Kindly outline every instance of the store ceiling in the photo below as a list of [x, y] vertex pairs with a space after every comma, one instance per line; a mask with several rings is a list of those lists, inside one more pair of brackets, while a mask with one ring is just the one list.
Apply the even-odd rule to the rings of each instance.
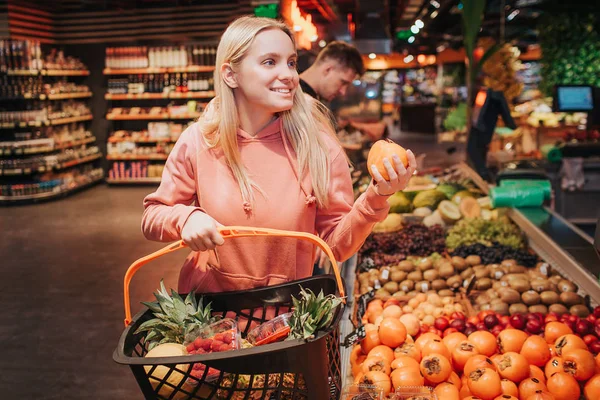
[[239, 3], [239, 0], [13, 0], [9, 0], [10, 4], [23, 7], [34, 6], [39, 9], [56, 12], [61, 12], [102, 11], [127, 10], [153, 7], [151, 8], [202, 5], [211, 5], [209, 4], [221, 5], [225, 3]]
[[[357, 24], [361, 24], [361, 8], [370, 7], [375, 3], [383, 3], [381, 23], [385, 25], [394, 41], [394, 51], [406, 51], [433, 52], [441, 44], [448, 47], [460, 47], [462, 43], [460, 0], [297, 0], [302, 10], [311, 14], [315, 22], [326, 25], [330, 20], [323, 11], [330, 8], [337, 13], [339, 20], [345, 23], [347, 14], [353, 14], [353, 19]], [[545, 4], [556, 0], [487, 0], [486, 12], [481, 35], [497, 38], [503, 36], [508, 40], [515, 40], [522, 46], [537, 42], [537, 23]], [[407, 37], [401, 39], [395, 38], [398, 31], [408, 31], [418, 18], [426, 24], [415, 37], [415, 43], [407, 43]]]

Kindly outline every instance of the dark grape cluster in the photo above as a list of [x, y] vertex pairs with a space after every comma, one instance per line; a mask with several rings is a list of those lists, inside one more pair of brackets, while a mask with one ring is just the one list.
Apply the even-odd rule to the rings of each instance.
[[486, 246], [479, 243], [471, 245], [463, 245], [458, 247], [452, 252], [452, 256], [466, 257], [470, 255], [480, 255], [483, 264], [496, 264], [500, 263], [504, 260], [512, 259], [516, 260], [519, 264], [528, 267], [533, 267], [540, 261], [536, 255], [524, 250], [516, 249], [510, 246], [505, 246], [494, 242], [492, 246]]
[[361, 258], [368, 257], [372, 258], [375, 264], [379, 266], [396, 263], [405, 259], [407, 255], [422, 256], [428, 256], [435, 252], [442, 253], [445, 248], [445, 236], [443, 228], [438, 225], [431, 227], [427, 227], [422, 224], [406, 224], [403, 229], [397, 232], [387, 233], [376, 233], [369, 236], [362, 247], [359, 251]]

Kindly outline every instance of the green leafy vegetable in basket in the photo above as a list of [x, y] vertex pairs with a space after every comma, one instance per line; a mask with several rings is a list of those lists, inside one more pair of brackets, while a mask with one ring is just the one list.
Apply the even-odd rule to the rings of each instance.
[[194, 291], [190, 292], [184, 301], [176, 291], [172, 289], [170, 296], [161, 279], [159, 292], [153, 294], [157, 298], [157, 302], [141, 302], [151, 310], [156, 318], [146, 321], [140, 325], [134, 334], [144, 332], [148, 332], [145, 338], [149, 350], [160, 344], [167, 343], [176, 343], [183, 344], [186, 336], [195, 328], [202, 327], [215, 321], [215, 318], [211, 317], [212, 310], [210, 303], [204, 307], [202, 298], [197, 303]]
[[311, 290], [302, 288], [300, 292], [300, 301], [292, 296], [293, 306], [293, 312], [290, 321], [291, 332], [287, 339], [309, 339], [314, 338], [315, 333], [320, 330], [325, 329], [330, 325], [333, 319], [335, 309], [342, 303], [342, 299], [337, 297], [332, 294], [325, 296], [322, 290], [317, 297]]

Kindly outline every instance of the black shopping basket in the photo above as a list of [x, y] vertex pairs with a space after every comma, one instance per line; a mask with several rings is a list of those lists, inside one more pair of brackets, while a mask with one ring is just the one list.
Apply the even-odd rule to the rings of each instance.
[[[112, 357], [117, 363], [129, 365], [146, 399], [172, 400], [177, 399], [262, 399], [266, 400], [281, 399], [338, 400], [342, 385], [339, 332], [338, 327], [343, 311], [343, 306], [337, 308], [331, 325], [327, 330], [317, 332], [315, 338], [308, 340], [289, 340], [241, 350], [173, 357], [159, 357], [143, 358], [148, 351], [144, 333], [133, 334], [142, 323], [154, 317], [152, 311], [146, 308], [131, 319], [129, 292], [129, 282], [137, 270], [145, 264], [161, 256], [186, 247], [181, 241], [172, 244], [133, 263], [125, 274], [124, 284], [125, 330]], [[198, 298], [202, 296], [206, 305], [210, 301], [214, 314], [248, 320], [242, 336], [247, 334], [253, 322], [260, 324], [268, 320], [267, 309], [277, 315], [287, 312], [292, 306], [292, 296], [298, 298], [302, 288], [309, 289], [318, 294], [322, 290], [325, 295], [336, 294], [344, 298], [344, 287], [334, 256], [327, 244], [316, 236], [305, 233], [243, 227], [220, 227], [220, 232], [224, 238], [259, 236], [291, 237], [316, 243], [329, 255], [336, 276], [321, 275], [274, 286], [234, 292], [198, 294]], [[203, 364], [204, 374], [199, 378], [190, 374], [196, 364]], [[213, 368], [219, 372], [216, 379]]]

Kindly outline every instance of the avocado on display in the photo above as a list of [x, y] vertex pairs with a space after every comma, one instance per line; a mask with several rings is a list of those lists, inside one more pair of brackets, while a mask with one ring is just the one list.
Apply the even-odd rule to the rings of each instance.
[[432, 189], [421, 192], [417, 194], [413, 201], [413, 205], [415, 208], [426, 207], [435, 210], [440, 202], [447, 199], [446, 195], [436, 189]]
[[390, 213], [399, 213], [397, 214], [405, 213], [409, 213], [413, 210], [412, 204], [409, 198], [402, 192], [397, 192], [389, 197], [387, 201], [390, 205]]

